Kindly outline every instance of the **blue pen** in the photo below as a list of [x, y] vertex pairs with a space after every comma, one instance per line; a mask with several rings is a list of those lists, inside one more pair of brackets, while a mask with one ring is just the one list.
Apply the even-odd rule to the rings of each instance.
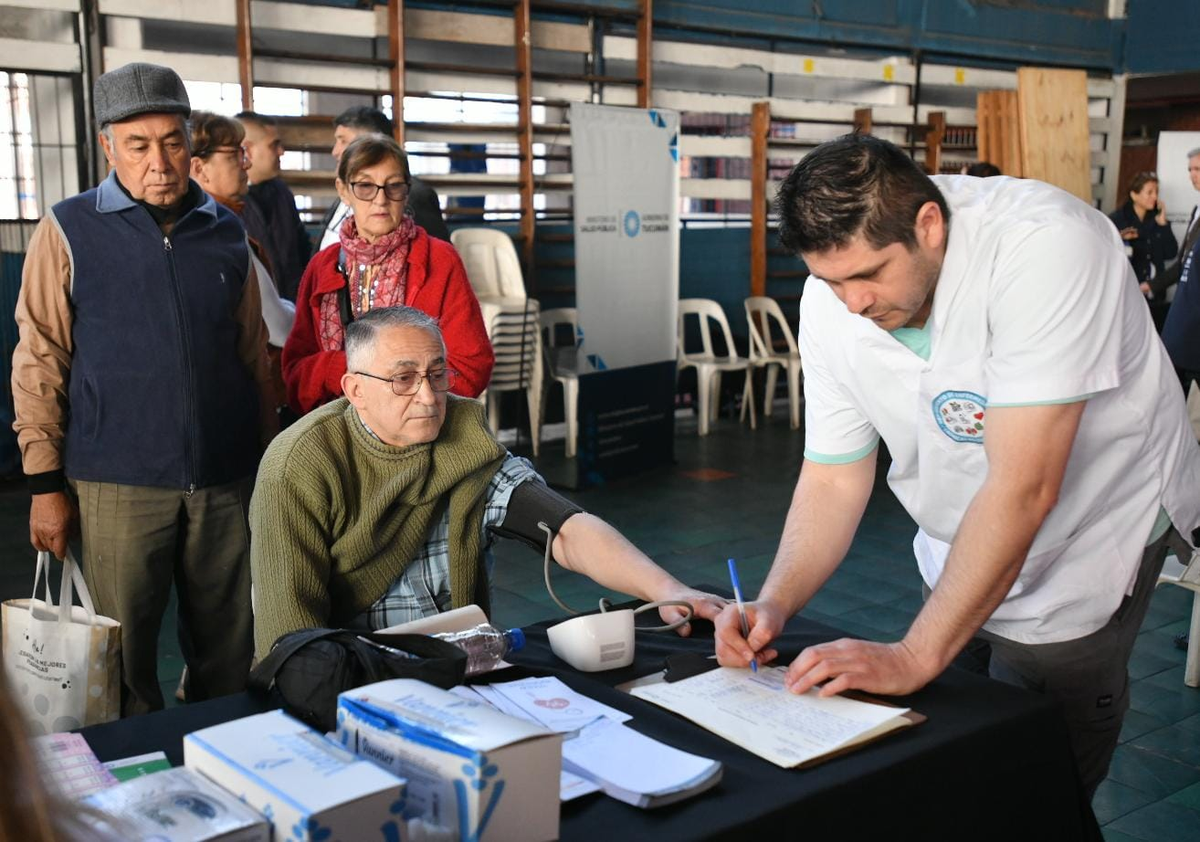
[[[735, 561], [733, 558], [728, 558], [728, 565], [733, 589], [740, 617], [741, 630], [744, 638], [748, 638], [750, 631]], [[757, 658], [751, 658], [750, 665], [752, 672], [757, 673]]]

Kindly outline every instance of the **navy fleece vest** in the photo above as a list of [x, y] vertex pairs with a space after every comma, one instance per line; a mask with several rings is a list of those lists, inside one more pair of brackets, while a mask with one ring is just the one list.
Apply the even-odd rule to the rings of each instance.
[[237, 353], [239, 327], [234, 315], [247, 277], [249, 259], [244, 230], [235, 216], [200, 191], [196, 207], [180, 219], [166, 238], [147, 212], [124, 194], [112, 173], [100, 187], [55, 204], [52, 213], [70, 251], [72, 263], [73, 354], [69, 382], [69, 416], [65, 446], [65, 474], [70, 479], [184, 489], [225, 483], [253, 474], [259, 455], [257, 389]]

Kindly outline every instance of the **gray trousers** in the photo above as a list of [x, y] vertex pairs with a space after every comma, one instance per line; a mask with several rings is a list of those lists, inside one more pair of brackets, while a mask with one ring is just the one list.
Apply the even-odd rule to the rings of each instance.
[[178, 637], [188, 671], [188, 697], [197, 701], [244, 690], [253, 652], [250, 584], [248, 510], [252, 480], [200, 489], [190, 494], [178, 490], [80, 481], [72, 483], [79, 501], [83, 550], [82, 569], [98, 611], [121, 622], [122, 662], [122, 715], [129, 716], [163, 708], [163, 701], [157, 673], [158, 639], [174, 581], [178, 607]]
[[1128, 662], [1166, 556], [1171, 548], [1190, 559], [1191, 550], [1173, 527], [1165, 535], [1145, 548], [1133, 592], [1125, 597], [1105, 627], [1075, 640], [1044, 644], [1022, 644], [982, 631], [978, 635], [992, 646], [988, 674], [997, 679], [1052, 696], [1062, 703], [1076, 764], [1089, 799], [1106, 776], [1129, 703]]

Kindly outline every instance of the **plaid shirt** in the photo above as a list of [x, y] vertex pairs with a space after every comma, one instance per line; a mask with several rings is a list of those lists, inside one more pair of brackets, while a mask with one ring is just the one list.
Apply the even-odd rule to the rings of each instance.
[[[377, 630], [449, 610], [452, 606], [450, 567], [448, 544], [449, 515], [447, 511], [432, 530], [426, 542], [405, 570], [382, 597], [349, 624], [349, 628]], [[495, 537], [489, 529], [503, 524], [512, 492], [520, 484], [530, 479], [542, 481], [529, 462], [509, 453], [488, 485], [481, 529], [481, 544], [487, 574], [490, 582], [494, 560], [490, 549]]]

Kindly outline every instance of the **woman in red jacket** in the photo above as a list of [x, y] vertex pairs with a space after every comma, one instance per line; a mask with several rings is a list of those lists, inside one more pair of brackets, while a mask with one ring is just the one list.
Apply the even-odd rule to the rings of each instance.
[[340, 243], [329, 246], [313, 257], [302, 278], [296, 304], [296, 319], [281, 356], [290, 406], [301, 415], [341, 395], [340, 381], [347, 368], [343, 347], [345, 324], [370, 309], [401, 304], [419, 309], [438, 319], [447, 346], [448, 366], [459, 373], [453, 392], [475, 398], [486, 388], [495, 361], [478, 303], [456, 250], [449, 243], [432, 238], [405, 213], [410, 177], [406, 155], [392, 138], [372, 133], [352, 142], [340, 157], [336, 185], [340, 197], [353, 211], [341, 228]]

